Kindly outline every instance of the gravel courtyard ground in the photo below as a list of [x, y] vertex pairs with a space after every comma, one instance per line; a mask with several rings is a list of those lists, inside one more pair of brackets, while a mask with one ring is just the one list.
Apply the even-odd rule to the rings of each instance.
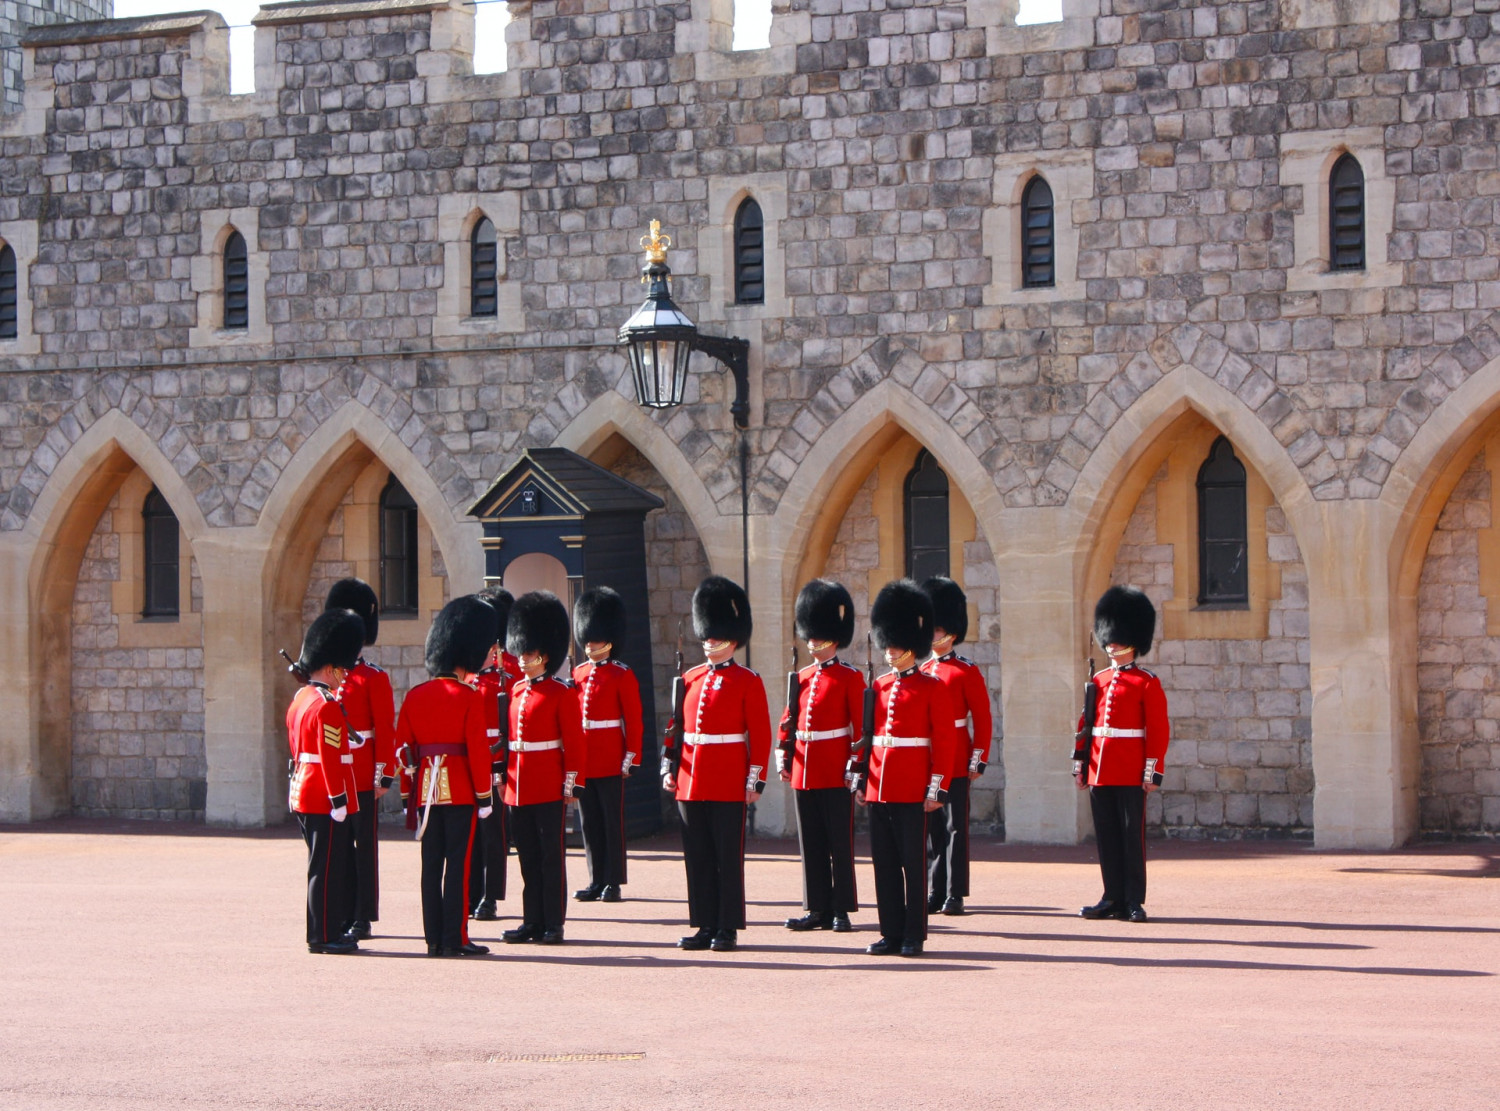
[[[1075, 911], [1099, 893], [1090, 851], [978, 843], [969, 917], [938, 919], [922, 960], [865, 957], [874, 933], [873, 878], [862, 860], [856, 934], [792, 935], [779, 924], [798, 907], [800, 885], [792, 842], [752, 842], [748, 870], [751, 924], [736, 955], [682, 954], [673, 945], [686, 926], [682, 866], [670, 836], [634, 845], [625, 903], [571, 906], [565, 947], [496, 946], [489, 959], [428, 960], [420, 935], [415, 846], [395, 822], [383, 825], [383, 917], [363, 956], [309, 956], [302, 943], [302, 844], [288, 828], [244, 835], [169, 824], [68, 821], [0, 828], [0, 1107], [9, 1109], [322, 1108], [672, 1109], [889, 1108], [1296, 1108], [1500, 1108], [1500, 845], [1438, 845], [1385, 854], [1329, 854], [1290, 844], [1152, 844], [1150, 924], [1087, 923]], [[475, 940], [495, 943], [520, 903], [515, 860], [506, 920], [475, 926]], [[572, 887], [585, 881], [577, 851], [568, 858]]]

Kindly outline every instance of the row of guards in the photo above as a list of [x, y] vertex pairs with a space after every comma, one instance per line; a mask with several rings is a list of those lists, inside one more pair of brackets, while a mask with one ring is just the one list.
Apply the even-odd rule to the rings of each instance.
[[[642, 707], [637, 677], [613, 653], [626, 634], [625, 600], [608, 586], [585, 591], [571, 614], [555, 595], [539, 590], [514, 598], [498, 588], [454, 599], [436, 616], [425, 643], [429, 680], [411, 689], [395, 722], [390, 680], [361, 656], [378, 635], [378, 602], [368, 584], [350, 578], [336, 583], [290, 668], [304, 684], [288, 709], [290, 801], [308, 847], [307, 944], [311, 953], [356, 953], [379, 917], [376, 799], [398, 786], [421, 850], [424, 935], [430, 957], [479, 956], [490, 951], [468, 938], [469, 919], [495, 919], [513, 843], [523, 881], [521, 924], [502, 935], [507, 943], [562, 944], [566, 914], [565, 811], [578, 801], [591, 881], [576, 899], [619, 901], [627, 878], [622, 786], [642, 762]], [[968, 789], [990, 758], [990, 699], [977, 667], [955, 651], [967, 634], [967, 599], [952, 579], [899, 580], [882, 587], [870, 610], [871, 637], [888, 668], [878, 679], [838, 659], [854, 638], [854, 602], [840, 583], [814, 579], [798, 594], [794, 626], [813, 663], [791, 671], [775, 746], [762, 678], [733, 657], [751, 638], [754, 619], [743, 587], [712, 575], [693, 594], [691, 619], [706, 662], [678, 672], [659, 774], [680, 815], [691, 932], [677, 942], [684, 950], [734, 951], [746, 922], [744, 834], [747, 810], [764, 792], [768, 767], [791, 785], [796, 800], [806, 913], [784, 923], [790, 930], [849, 932], [858, 903], [854, 866], [854, 804], [867, 806], [880, 938], [866, 948], [873, 955], [921, 956], [931, 912], [962, 916], [969, 891]], [[1090, 792], [1105, 892], [1082, 916], [1145, 922], [1144, 797], [1160, 784], [1168, 739], [1166, 699], [1158, 679], [1136, 663], [1154, 638], [1155, 608], [1141, 591], [1117, 585], [1098, 602], [1094, 632], [1111, 665], [1089, 679], [1072, 758], [1078, 786]], [[565, 679], [558, 678], [572, 635], [588, 658]]]

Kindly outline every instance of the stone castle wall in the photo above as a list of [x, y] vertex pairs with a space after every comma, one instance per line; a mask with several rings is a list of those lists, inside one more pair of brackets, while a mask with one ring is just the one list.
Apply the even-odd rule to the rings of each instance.
[[22, 53], [19, 42], [29, 28], [56, 23], [72, 23], [109, 18], [113, 10], [113, 0], [43, 0], [39, 3], [32, 0], [0, 0], [0, 113], [16, 112], [21, 106], [23, 90], [22, 77]]

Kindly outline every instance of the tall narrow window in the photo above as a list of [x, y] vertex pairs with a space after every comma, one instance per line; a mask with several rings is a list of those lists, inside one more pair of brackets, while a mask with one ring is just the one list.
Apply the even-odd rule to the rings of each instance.
[[929, 577], [950, 574], [949, 525], [949, 481], [930, 453], [924, 448], [919, 453], [904, 484], [905, 520], [906, 574], [919, 582]]
[[740, 205], [735, 216], [734, 233], [735, 304], [763, 304], [765, 300], [764, 285], [764, 231], [762, 210], [755, 200], [747, 197]]
[[471, 306], [470, 315], [474, 317], [497, 317], [497, 238], [493, 223], [487, 218], [482, 218], [476, 223], [471, 236]]
[[1052, 288], [1055, 284], [1055, 251], [1053, 194], [1046, 180], [1039, 175], [1034, 175], [1023, 191], [1021, 207], [1022, 233], [1022, 288]]
[[418, 608], [417, 507], [411, 496], [393, 474], [380, 495], [380, 552], [381, 612], [389, 614], [415, 614]]
[[18, 334], [17, 266], [14, 250], [7, 244], [0, 244], [0, 339], [15, 339]]
[[143, 617], [178, 617], [180, 612], [179, 591], [179, 527], [177, 518], [158, 489], [153, 486], [144, 501], [142, 510], [144, 551], [144, 594]]
[[1248, 553], [1245, 467], [1237, 458], [1229, 441], [1222, 436], [1216, 439], [1198, 473], [1197, 490], [1199, 517], [1199, 581], [1198, 604], [1248, 605]]
[[236, 230], [230, 233], [224, 243], [223, 266], [224, 313], [223, 325], [224, 329], [246, 329], [249, 323], [249, 285], [247, 244], [243, 235]]
[[1361, 167], [1352, 154], [1345, 153], [1335, 164], [1330, 175], [1329, 190], [1330, 236], [1330, 270], [1362, 270], [1365, 266], [1365, 225], [1364, 178]]

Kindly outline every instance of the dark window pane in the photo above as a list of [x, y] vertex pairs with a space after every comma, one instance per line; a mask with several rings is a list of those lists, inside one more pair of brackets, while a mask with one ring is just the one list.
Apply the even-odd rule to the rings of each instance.
[[905, 560], [906, 574], [918, 581], [937, 575], [950, 574], [948, 479], [929, 452], [922, 449], [905, 481], [904, 497], [906, 556]]
[[241, 233], [235, 231], [230, 234], [225, 243], [223, 264], [224, 312], [223, 326], [227, 329], [248, 328], [249, 306], [248, 254], [246, 241]]
[[18, 336], [17, 263], [14, 251], [9, 245], [2, 245], [0, 249], [0, 339], [10, 339]]
[[381, 611], [391, 613], [416, 613], [418, 606], [417, 511], [414, 500], [393, 475], [380, 496], [380, 559]]
[[1034, 176], [1025, 188], [1022, 198], [1022, 284], [1024, 288], [1049, 288], [1055, 285], [1055, 253], [1053, 197], [1049, 184], [1040, 176]]
[[1245, 467], [1235, 456], [1232, 445], [1226, 438], [1220, 437], [1212, 444], [1207, 458], [1200, 468], [1197, 479], [1199, 519], [1199, 604], [1248, 604], [1248, 545]]
[[759, 205], [751, 198], [745, 198], [736, 213], [734, 230], [735, 304], [764, 304], [764, 237], [763, 216]]
[[1358, 161], [1351, 155], [1346, 153], [1337, 161], [1330, 175], [1330, 267], [1334, 270], [1361, 270], [1365, 265], [1364, 177]]
[[144, 602], [142, 615], [146, 617], [174, 617], [180, 614], [179, 584], [180, 566], [178, 521], [164, 498], [154, 486], [143, 503], [144, 587]]
[[498, 245], [494, 226], [488, 218], [482, 218], [475, 226], [471, 238], [471, 317], [494, 317], [498, 315], [497, 299]]

